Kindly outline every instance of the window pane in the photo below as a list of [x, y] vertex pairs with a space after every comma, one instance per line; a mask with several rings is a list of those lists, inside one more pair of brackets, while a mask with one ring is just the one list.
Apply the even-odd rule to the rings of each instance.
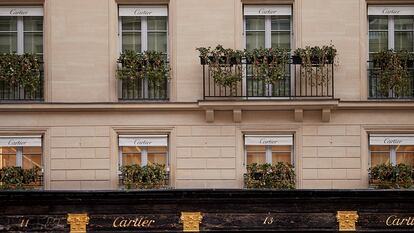
[[158, 30], [167, 30], [167, 17], [148, 17], [147, 20], [148, 29], [149, 31]]
[[388, 49], [388, 32], [370, 32], [369, 35], [369, 51], [372, 52], [379, 52], [379, 51]]
[[141, 52], [141, 33], [139, 32], [124, 32], [122, 36], [122, 47], [124, 51], [126, 50], [130, 50], [138, 52]]
[[26, 53], [35, 53], [33, 54], [43, 53], [43, 33], [27, 33], [26, 31], [24, 39], [24, 49]]
[[395, 32], [395, 49], [398, 50], [406, 50], [412, 52], [414, 51], [413, 48], [413, 42], [414, 44], [413, 36], [413, 32]]
[[16, 31], [17, 29], [17, 17], [0, 17], [0, 31]]
[[288, 16], [272, 16], [271, 26], [272, 30], [290, 30], [290, 17]]
[[291, 153], [289, 152], [276, 152], [278, 153], [273, 152], [272, 155], [272, 164], [277, 164], [278, 162], [289, 163], [290, 165], [291, 161]]
[[158, 146], [156, 147], [148, 147], [148, 151], [149, 153], [154, 152], [158, 153], [162, 152], [166, 153], [167, 151], [167, 147], [163, 146]]
[[411, 146], [398, 146], [396, 150], [398, 152], [414, 152], [414, 145], [409, 145]]
[[41, 155], [23, 155], [23, 167], [24, 169], [28, 169], [32, 168], [36, 166], [41, 168], [42, 167], [41, 162]]
[[123, 154], [122, 157], [122, 165], [135, 165], [133, 164], [141, 165], [141, 154]]
[[246, 16], [246, 30], [265, 30], [265, 17], [263, 16]]
[[166, 165], [167, 161], [166, 157], [167, 157], [165, 153], [148, 153], [148, 164], [155, 164]]
[[373, 151], [389, 152], [390, 150], [390, 146], [384, 145], [372, 145], [374, 146], [370, 146], [370, 150]]
[[256, 48], [264, 48], [265, 46], [265, 33], [263, 32], [246, 32], [246, 46], [247, 50], [252, 50]]
[[395, 30], [413, 30], [414, 22], [414, 17], [412, 16], [394, 16], [395, 22]]
[[139, 17], [122, 17], [122, 29], [123, 31], [130, 30], [141, 30], [141, 18]]
[[7, 155], [3, 154], [0, 154], [0, 168], [15, 166], [16, 166], [16, 155], [14, 154]]
[[289, 49], [290, 47], [290, 32], [272, 32], [272, 48], [277, 48], [277, 47]]
[[403, 153], [399, 152], [397, 154], [397, 164], [399, 164], [401, 163], [409, 165], [414, 166], [414, 152], [407, 152]]
[[291, 146], [272, 146], [271, 149], [272, 147], [272, 152], [290, 152], [291, 150]]
[[374, 166], [386, 163], [390, 163], [390, 157], [389, 153], [375, 152], [371, 152], [371, 167], [375, 167]]
[[24, 31], [43, 31], [43, 17], [24, 17]]
[[141, 153], [142, 149], [139, 147], [122, 147], [122, 153]]
[[0, 32], [0, 53], [17, 53], [17, 33], [8, 33]]
[[148, 35], [148, 50], [151, 50], [160, 52], [167, 53], [167, 33], [159, 32], [149, 32]]
[[266, 150], [265, 146], [246, 146], [247, 154], [247, 164], [249, 165], [255, 163], [262, 164], [266, 163]]
[[370, 16], [369, 19], [369, 30], [388, 30], [388, 16]]

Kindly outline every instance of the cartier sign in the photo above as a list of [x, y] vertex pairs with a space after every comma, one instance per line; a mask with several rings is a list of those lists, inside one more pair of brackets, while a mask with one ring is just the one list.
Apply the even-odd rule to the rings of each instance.
[[0, 7], [0, 16], [43, 16], [43, 8], [41, 7], [31, 7], [19, 6], [17, 7]]
[[148, 147], [155, 146], [167, 146], [168, 144], [168, 136], [166, 135], [120, 135], [119, 138], [119, 146], [150, 146]]
[[121, 5], [119, 8], [119, 16], [166, 16], [168, 15], [168, 11], [167, 6], [161, 6], [163, 5], [157, 6], [141, 6], [125, 5]]
[[292, 15], [292, 7], [289, 5], [246, 5], [244, 8], [244, 15], [270, 15], [268, 16], [275, 15]]
[[246, 135], [245, 138], [245, 145], [293, 145], [293, 136], [291, 135]]
[[390, 135], [373, 134], [371, 135], [370, 136], [370, 145], [414, 145], [414, 135], [404, 134], [396, 135], [388, 134]]
[[35, 135], [37, 136], [0, 136], [0, 147], [32, 147], [41, 146], [41, 136], [39, 135]]
[[368, 15], [414, 15], [414, 7], [412, 6], [391, 6], [393, 5], [386, 6], [382, 6], [376, 5], [378, 6], [369, 6], [368, 9]]

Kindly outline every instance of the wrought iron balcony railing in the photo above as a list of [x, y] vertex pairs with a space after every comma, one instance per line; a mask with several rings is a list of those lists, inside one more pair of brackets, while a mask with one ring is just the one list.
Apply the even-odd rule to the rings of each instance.
[[371, 99], [414, 99], [414, 68], [411, 64], [408, 69], [408, 75], [407, 79], [403, 81], [403, 83], [396, 85], [399, 87], [391, 86], [402, 80], [395, 80], [398, 82], [395, 82], [385, 79], [382, 80], [381, 75], [381, 69], [374, 66], [372, 61], [368, 61], [368, 78], [369, 94], [368, 98]]
[[159, 101], [166, 101], [169, 99], [168, 88], [168, 80], [167, 78], [160, 83], [152, 82], [146, 79], [136, 80], [131, 82], [123, 80], [124, 81], [120, 81], [120, 93], [119, 100], [145, 100], [152, 101], [150, 100]]
[[324, 64], [322, 65], [316, 64], [309, 66], [305, 66], [291, 62], [286, 67], [285, 74], [285, 78], [270, 83], [264, 81], [253, 75], [253, 64], [249, 63], [244, 60], [241, 65], [241, 69], [233, 65], [223, 65], [230, 69], [233, 74], [239, 77], [239, 81], [233, 85], [225, 86], [218, 84], [213, 77], [211, 70], [208, 64], [203, 64], [203, 92], [204, 100], [221, 99], [263, 99], [267, 98], [276, 99], [283, 99], [287, 98], [292, 99], [310, 98], [321, 99], [334, 99], [334, 64]]

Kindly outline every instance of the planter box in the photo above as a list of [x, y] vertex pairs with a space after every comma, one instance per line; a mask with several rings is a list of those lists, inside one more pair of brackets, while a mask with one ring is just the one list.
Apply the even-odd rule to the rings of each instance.
[[[239, 63], [236, 58], [230, 58], [229, 64], [226, 57], [220, 57], [219, 62], [219, 64], [238, 65], [242, 63], [241, 60]], [[200, 64], [203, 65], [208, 65], [209, 63], [209, 61], [214, 60], [214, 57], [211, 56], [207, 59], [203, 57], [200, 56]]]
[[[292, 63], [295, 64], [302, 64], [302, 58], [299, 56], [295, 55], [293, 56], [292, 57]], [[334, 58], [328, 56], [326, 60], [323, 64], [333, 64], [334, 62]], [[319, 59], [320, 58], [315, 57], [311, 57], [311, 60], [312, 64], [316, 64], [314, 65], [320, 64]]]

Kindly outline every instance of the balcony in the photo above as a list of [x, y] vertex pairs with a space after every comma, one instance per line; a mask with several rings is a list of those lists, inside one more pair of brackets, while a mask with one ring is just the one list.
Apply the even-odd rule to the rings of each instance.
[[120, 92], [119, 100], [126, 101], [168, 101], [169, 97], [168, 90], [168, 78], [159, 83], [149, 81], [148, 79], [142, 79], [140, 80], [129, 81], [121, 80], [120, 83], [120, 87], [119, 94]]
[[274, 82], [268, 82], [261, 80], [253, 75], [253, 64], [243, 59], [241, 68], [235, 65], [224, 64], [220, 66], [225, 68], [231, 73], [237, 77], [239, 81], [232, 85], [226, 86], [217, 83], [213, 77], [211, 69], [208, 64], [202, 64], [203, 76], [203, 94], [204, 100], [233, 100], [272, 99], [276, 100], [281, 99], [334, 99], [334, 63], [321, 65], [315, 64], [305, 67], [299, 62], [291, 59], [284, 72], [286, 74], [284, 78]]
[[[395, 82], [389, 82], [381, 78], [381, 69], [374, 66], [372, 61], [368, 61], [368, 78], [369, 94], [368, 98], [375, 100], [395, 100], [414, 99], [414, 68], [411, 64], [408, 69], [407, 67], [408, 74], [407, 78], [400, 84], [395, 85]], [[401, 76], [400, 78], [397, 80], [401, 80]]]

